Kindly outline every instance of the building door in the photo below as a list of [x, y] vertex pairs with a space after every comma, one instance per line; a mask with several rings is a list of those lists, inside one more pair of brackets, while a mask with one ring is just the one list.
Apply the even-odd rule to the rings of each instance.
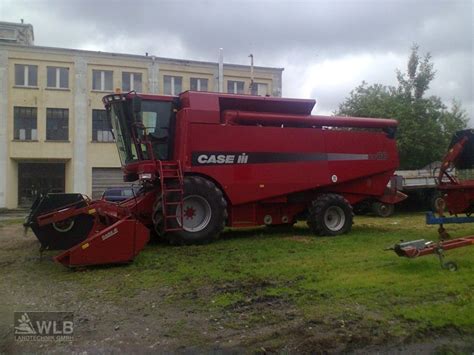
[[61, 193], [65, 192], [65, 163], [18, 163], [18, 203], [19, 207], [30, 207], [33, 202], [39, 194], [54, 193]]
[[132, 185], [129, 183], [125, 183], [123, 180], [123, 173], [121, 168], [92, 168], [92, 198], [97, 199], [101, 198], [103, 193], [107, 188], [114, 187], [120, 187]]

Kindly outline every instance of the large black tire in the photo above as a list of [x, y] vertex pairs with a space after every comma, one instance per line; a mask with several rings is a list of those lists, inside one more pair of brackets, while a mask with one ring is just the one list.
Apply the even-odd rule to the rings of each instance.
[[[183, 229], [179, 231], [168, 232], [163, 236], [172, 244], [184, 245], [208, 243], [218, 238], [224, 227], [227, 219], [227, 204], [222, 192], [214, 183], [204, 178], [197, 176], [184, 177], [183, 216]], [[159, 221], [158, 228], [155, 224], [155, 230], [161, 235], [163, 235], [163, 218], [154, 213], [154, 220]], [[175, 227], [180, 227], [180, 217], [175, 220], [170, 220], [170, 226]], [[156, 212], [162, 209], [160, 200], [156, 205]], [[179, 207], [174, 208], [173, 214], [180, 215]]]
[[325, 194], [320, 196], [315, 200], [311, 204], [308, 211], [307, 223], [311, 230], [315, 235], [332, 236], [348, 233], [352, 229], [353, 216], [352, 207], [346, 199], [340, 195], [336, 194]]
[[153, 209], [152, 218], [154, 229], [154, 230], [159, 238], [160, 236], [160, 238], [164, 236], [164, 232], [163, 213], [162, 198], [161, 193], [158, 193], [155, 201], [153, 205]]
[[390, 217], [394, 212], [394, 205], [392, 204], [388, 204], [381, 202], [377, 201], [372, 203], [372, 210], [374, 214], [380, 217], [385, 217], [383, 218]]

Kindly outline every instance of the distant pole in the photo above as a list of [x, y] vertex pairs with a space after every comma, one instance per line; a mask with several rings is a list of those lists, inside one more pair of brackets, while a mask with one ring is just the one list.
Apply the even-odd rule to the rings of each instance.
[[222, 93], [223, 91], [224, 93], [224, 77], [223, 58], [223, 48], [219, 48], [219, 53], [218, 72], [218, 91]]
[[250, 59], [250, 79], [249, 94], [252, 94], [254, 83], [254, 61], [253, 54], [251, 54], [249, 55]]

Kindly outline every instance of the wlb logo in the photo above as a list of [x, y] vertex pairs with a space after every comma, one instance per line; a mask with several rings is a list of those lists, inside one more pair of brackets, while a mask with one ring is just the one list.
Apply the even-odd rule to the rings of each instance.
[[15, 340], [20, 341], [72, 341], [74, 326], [72, 312], [14, 312], [14, 332]]
[[29, 335], [36, 334], [36, 332], [29, 317], [27, 313], [23, 313], [20, 318], [17, 319], [19, 325], [15, 327], [15, 334], [20, 335]]

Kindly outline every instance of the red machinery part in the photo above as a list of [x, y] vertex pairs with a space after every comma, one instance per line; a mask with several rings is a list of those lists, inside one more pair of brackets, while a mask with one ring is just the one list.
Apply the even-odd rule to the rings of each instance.
[[254, 112], [244, 111], [235, 111], [229, 110], [222, 113], [223, 122], [233, 124], [262, 124], [285, 125], [307, 127], [350, 127], [354, 128], [358, 127], [367, 128], [385, 128], [390, 127], [394, 128], [398, 126], [397, 120], [368, 118], [328, 116], [314, 116], [310, 115], [306, 116], [271, 113]]
[[126, 217], [105, 228], [89, 237], [83, 242], [55, 257], [56, 261], [68, 267], [75, 267], [89, 265], [105, 264], [124, 263], [132, 261], [145, 246], [149, 240], [149, 229], [141, 223], [135, 218]]
[[[461, 223], [472, 222], [470, 216], [473, 211], [474, 199], [474, 182], [471, 175], [470, 179], [462, 180], [454, 175], [451, 169], [453, 167], [457, 169], [456, 173], [460, 176], [463, 169], [472, 169], [474, 165], [474, 131], [470, 129], [456, 132], [453, 137], [449, 149], [442, 162], [437, 180], [437, 188], [442, 194], [443, 202], [439, 207], [439, 217], [434, 217], [432, 213], [427, 213], [427, 224], [439, 223], [439, 242], [428, 242], [422, 239], [408, 242], [397, 243], [392, 249], [400, 256], [412, 258], [433, 254], [438, 254], [442, 267], [454, 271], [458, 269], [454, 262], [443, 263], [443, 251], [474, 245], [474, 236], [469, 236], [451, 239], [449, 235], [444, 228], [443, 224], [450, 223]], [[455, 215], [455, 217], [444, 217], [444, 207], [448, 210], [451, 215]], [[468, 217], [459, 217], [458, 214], [466, 214]]]
[[[102, 200], [91, 201], [79, 199], [75, 202], [62, 207], [39, 215], [34, 217], [33, 226], [35, 232], [39, 238], [37, 231], [45, 231], [53, 235], [49, 238], [42, 241], [43, 249], [68, 249], [55, 257], [56, 261], [68, 267], [75, 267], [79, 266], [131, 262], [149, 241], [150, 230], [147, 225], [152, 224], [149, 216], [140, 214], [141, 209], [150, 209], [156, 197], [156, 191], [150, 190], [121, 203], [113, 203]], [[61, 223], [75, 227], [71, 229], [52, 229], [50, 225], [60, 225]], [[93, 220], [91, 226], [86, 229], [80, 227], [89, 219]], [[83, 236], [75, 235], [78, 230], [87, 234]], [[76, 242], [72, 245], [67, 242], [68, 238]], [[54, 195], [46, 197], [52, 200], [54, 206]]]
[[437, 181], [437, 188], [441, 193], [449, 213], [453, 215], [473, 212], [474, 198], [474, 181], [472, 176], [466, 180], [462, 180], [454, 176], [449, 168], [456, 168], [458, 176], [463, 169], [472, 169], [474, 165], [474, 130], [470, 129], [456, 132], [453, 138], [448, 152], [445, 156], [441, 165]]
[[397, 254], [397, 255], [405, 257], [412, 258], [438, 253], [441, 249], [443, 251], [474, 245], [474, 236], [467, 236], [463, 237], [449, 240], [436, 243], [431, 241], [419, 240], [408, 242], [403, 242], [396, 245], [393, 248]]

